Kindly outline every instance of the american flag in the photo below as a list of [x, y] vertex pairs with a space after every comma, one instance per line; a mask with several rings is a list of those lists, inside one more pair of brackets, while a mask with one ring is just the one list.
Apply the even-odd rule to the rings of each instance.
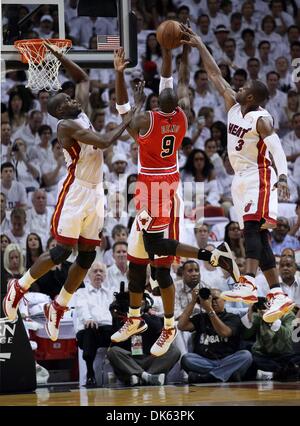
[[97, 38], [97, 50], [110, 50], [112, 51], [120, 47], [120, 37], [117, 35], [98, 35]]

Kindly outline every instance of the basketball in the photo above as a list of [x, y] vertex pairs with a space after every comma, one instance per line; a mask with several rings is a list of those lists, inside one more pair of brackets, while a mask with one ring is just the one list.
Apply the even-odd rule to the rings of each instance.
[[157, 40], [162, 47], [168, 49], [172, 49], [176, 48], [180, 46], [180, 41], [182, 36], [182, 32], [180, 27], [180, 23], [176, 21], [172, 20], [169, 20], [162, 22], [157, 29], [156, 35], [157, 39]]

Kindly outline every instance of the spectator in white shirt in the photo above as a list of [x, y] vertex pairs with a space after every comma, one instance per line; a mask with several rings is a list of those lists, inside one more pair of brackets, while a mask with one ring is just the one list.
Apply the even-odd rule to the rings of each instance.
[[128, 176], [132, 174], [137, 174], [138, 172], [138, 144], [134, 141], [132, 141], [130, 145], [130, 157], [127, 164], [126, 173]]
[[67, 171], [64, 156], [61, 145], [59, 144], [57, 139], [53, 139], [51, 143], [54, 160], [52, 163], [44, 163], [41, 168], [42, 176], [42, 181], [44, 184], [46, 190], [49, 194], [48, 203], [53, 206], [55, 203], [58, 188], [57, 187], [58, 182], [65, 176]]
[[273, 59], [278, 57], [279, 56], [284, 53], [282, 50], [282, 39], [280, 35], [275, 32], [275, 30], [276, 26], [275, 21], [272, 16], [268, 15], [263, 18], [261, 25], [261, 30], [258, 32], [257, 37], [258, 42], [264, 40], [268, 40], [271, 46], [270, 53]]
[[53, 24], [54, 20], [53, 20], [52, 16], [47, 14], [42, 16], [39, 23], [39, 27], [34, 28], [34, 31], [38, 32], [39, 38], [45, 39], [51, 39], [54, 33], [53, 28]]
[[106, 266], [99, 262], [94, 262], [88, 273], [88, 277], [90, 281], [85, 288], [78, 289], [74, 296], [73, 300], [74, 304], [76, 321], [75, 320], [76, 338], [79, 346], [83, 351], [83, 359], [85, 360], [87, 368], [86, 387], [91, 387], [96, 386], [95, 372], [93, 366], [98, 347], [110, 347], [110, 337], [112, 333], [112, 318], [109, 307], [113, 300], [113, 292], [109, 287], [104, 285], [106, 277]]
[[282, 141], [282, 146], [286, 155], [288, 163], [290, 169], [293, 170], [295, 162], [300, 155], [300, 112], [295, 114], [294, 115], [292, 121], [292, 126], [293, 130], [284, 137]]
[[258, 51], [255, 42], [255, 32], [251, 29], [247, 28], [242, 31], [242, 32], [241, 36], [243, 41], [243, 47], [239, 50], [241, 61], [241, 65], [245, 70], [245, 64], [247, 63], [248, 59], [253, 58], [258, 56]]
[[8, 161], [8, 155], [10, 155], [11, 150], [12, 146], [11, 135], [11, 127], [9, 123], [7, 122], [3, 122], [2, 120], [1, 125], [1, 163]]
[[260, 62], [262, 75], [266, 75], [268, 72], [273, 70], [274, 66], [273, 61], [270, 60], [270, 55], [271, 45], [269, 41], [267, 40], [263, 40], [258, 44], [258, 48], [259, 54], [258, 58]]
[[11, 151], [11, 158], [9, 158], [15, 168], [16, 180], [24, 185], [27, 193], [31, 192], [40, 187], [40, 178], [41, 174], [40, 170], [39, 165], [34, 162], [30, 160], [27, 151], [26, 143], [21, 138], [17, 138], [15, 141]]
[[[277, 32], [282, 35], [284, 35], [288, 27], [294, 24], [294, 20], [292, 16], [288, 13], [283, 10], [284, 4], [281, 0], [272, 0], [270, 3], [270, 10], [273, 17], [276, 23], [277, 28]], [[298, 2], [298, 6], [299, 8], [299, 4]]]
[[0, 202], [1, 200], [0, 207], [0, 234], [6, 234], [6, 233], [10, 228], [10, 222], [7, 216], [6, 205], [6, 198], [5, 194], [1, 192], [0, 195]]
[[236, 42], [239, 47], [242, 43], [241, 37], [242, 19], [242, 15], [240, 12], [236, 12], [232, 14], [230, 20], [230, 37], [235, 39]]
[[194, 75], [195, 88], [194, 109], [197, 115], [201, 107], [208, 107], [215, 108], [217, 104], [217, 100], [214, 94], [209, 91], [208, 77], [206, 71], [200, 68]]
[[[294, 258], [290, 256], [281, 256], [279, 264], [279, 273], [282, 281], [280, 285], [284, 293], [288, 295], [296, 304], [297, 307], [300, 308], [300, 282], [299, 277], [296, 276], [297, 266]], [[300, 309], [298, 312], [298, 317], [300, 317]]]
[[[128, 237], [128, 233], [127, 224], [123, 224], [119, 223], [116, 220], [114, 227], [111, 229], [109, 221], [108, 222], [106, 218], [105, 223], [105, 232], [108, 236], [109, 242], [113, 247], [116, 242], [127, 242]], [[113, 265], [114, 263], [113, 248], [111, 248], [104, 253], [103, 260], [106, 265], [109, 266]]]
[[38, 131], [40, 138], [40, 142], [37, 146], [30, 149], [28, 153], [30, 160], [36, 160], [41, 169], [42, 164], [51, 164], [54, 160], [52, 151], [52, 147], [50, 141], [52, 138], [52, 130], [50, 126], [46, 125], [42, 125]]
[[285, 115], [284, 110], [287, 104], [287, 95], [278, 89], [280, 76], [276, 71], [271, 71], [267, 73], [267, 86], [269, 93], [269, 99], [265, 107], [270, 113], [274, 119], [274, 128], [279, 129], [281, 123], [288, 121]]
[[296, 203], [295, 214], [296, 212], [295, 216], [290, 217], [289, 220], [289, 224], [290, 228], [289, 235], [297, 237], [300, 241], [300, 199], [298, 199]]
[[50, 97], [50, 93], [44, 89], [38, 92], [38, 96], [39, 108], [42, 114], [42, 124], [50, 126], [52, 130], [52, 132], [56, 137], [57, 128], [57, 124], [58, 120], [54, 117], [49, 114], [47, 108], [48, 101]]
[[209, 46], [215, 42], [216, 41], [214, 33], [211, 28], [210, 25], [210, 19], [208, 15], [204, 14], [203, 14], [199, 16], [197, 26], [197, 33], [201, 38], [205, 44]]
[[119, 192], [123, 192], [126, 190], [127, 178], [128, 174], [126, 172], [127, 163], [127, 159], [125, 155], [121, 153], [115, 153], [112, 158], [112, 171], [109, 176], [108, 178], [108, 182], [110, 182], [110, 191]]
[[223, 25], [227, 27], [229, 26], [229, 20], [227, 16], [220, 12], [220, 2], [217, 0], [207, 0], [207, 7], [208, 11], [207, 13], [210, 19], [211, 26], [212, 30], [215, 30], [218, 25]]
[[76, 39], [78, 45], [84, 47], [88, 49], [89, 45], [90, 38], [94, 35], [109, 35], [116, 34], [112, 23], [110, 20], [103, 17], [94, 17], [80, 16], [75, 19], [72, 23], [72, 27], [70, 29], [70, 35]]
[[42, 124], [43, 117], [41, 112], [36, 110], [33, 110], [29, 115], [28, 124], [25, 124], [18, 129], [13, 135], [13, 139], [16, 140], [14, 139], [20, 138], [24, 140], [26, 144], [28, 149], [32, 147], [33, 146], [37, 146], [40, 142], [40, 138], [38, 132], [38, 130]]
[[30, 232], [35, 232], [41, 237], [42, 241], [43, 247], [47, 247], [46, 246], [47, 241], [50, 236], [50, 227], [52, 215], [54, 210], [53, 207], [47, 207], [47, 192], [43, 189], [36, 189], [32, 195], [32, 207], [28, 214], [28, 223]]
[[243, 87], [247, 80], [247, 73], [244, 69], [240, 68], [234, 72], [234, 74], [232, 80], [232, 87], [236, 92], [240, 91], [238, 90]]
[[256, 19], [254, 14], [255, 10], [253, 2], [250, 0], [246, 0], [243, 4], [241, 9], [242, 17], [242, 30], [246, 28], [249, 28], [256, 32], [258, 25], [257, 19]]
[[10, 219], [11, 223], [11, 227], [10, 228], [7, 232], [7, 236], [8, 236], [12, 243], [15, 243], [19, 245], [24, 255], [26, 254], [26, 244], [27, 234], [25, 226], [26, 224], [26, 213], [24, 209], [17, 207], [12, 210]]
[[250, 57], [247, 61], [247, 71], [249, 79], [252, 80], [262, 79], [262, 76], [260, 72], [260, 60], [255, 57], [251, 58]]
[[291, 75], [289, 71], [289, 63], [286, 57], [284, 56], [278, 56], [280, 57], [276, 58], [275, 64], [276, 66], [276, 70], [280, 77], [279, 86], [279, 90], [280, 90], [286, 93], [290, 90], [291, 86]]
[[224, 44], [227, 39], [228, 39], [230, 30], [225, 26], [223, 25], [219, 25], [215, 28], [214, 33], [216, 38], [216, 42], [210, 46], [212, 50], [212, 53], [217, 63], [221, 60], [224, 53]]
[[91, 122], [96, 132], [100, 133], [104, 132], [105, 126], [105, 114], [104, 110], [94, 110], [91, 117]]
[[125, 291], [129, 290], [128, 289], [128, 280], [127, 275], [128, 271], [127, 254], [127, 250], [128, 246], [127, 242], [116, 242], [113, 246], [113, 255], [115, 262], [115, 264], [109, 267], [107, 271], [107, 285], [114, 291], [119, 292], [120, 288], [120, 283], [123, 282], [125, 283]]
[[7, 206], [9, 210], [15, 207], [22, 207], [27, 208], [27, 200], [26, 191], [24, 185], [20, 182], [15, 181], [15, 169], [12, 163], [8, 162], [4, 162], [6, 163], [1, 164], [1, 191], [5, 194], [7, 201]]

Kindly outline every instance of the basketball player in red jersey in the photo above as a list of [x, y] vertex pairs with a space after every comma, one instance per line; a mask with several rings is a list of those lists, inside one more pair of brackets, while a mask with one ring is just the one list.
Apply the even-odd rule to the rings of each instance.
[[[146, 330], [147, 326], [140, 316], [140, 309], [146, 281], [146, 268], [149, 261], [156, 267], [156, 279], [160, 288], [165, 313], [164, 327], [160, 336], [151, 349], [151, 355], [160, 356], [166, 353], [176, 336], [176, 328], [174, 322], [174, 308], [175, 288], [170, 273], [170, 268], [175, 256], [191, 257], [209, 261], [214, 257], [216, 266], [220, 265], [232, 273], [234, 268], [237, 275], [238, 269], [233, 260], [231, 252], [225, 249], [222, 253], [217, 249], [212, 253], [208, 251], [181, 244], [177, 241], [179, 228], [179, 205], [180, 201], [177, 192], [179, 181], [179, 175], [177, 163], [177, 153], [187, 129], [187, 118], [180, 104], [188, 115], [190, 108], [188, 90], [189, 75], [188, 66], [188, 50], [185, 45], [179, 71], [178, 90], [178, 97], [173, 89], [172, 66], [172, 56], [170, 50], [163, 50], [163, 61], [161, 73], [159, 104], [159, 110], [154, 112], [148, 111], [137, 114], [127, 131], [136, 139], [139, 145], [140, 168], [135, 196], [136, 201], [137, 215], [131, 229], [128, 248], [130, 305], [128, 318], [123, 327], [112, 336], [112, 341], [117, 342], [124, 341], [134, 334], [140, 333]], [[120, 48], [115, 55], [116, 85], [117, 107], [123, 118], [130, 109], [123, 73], [127, 63], [124, 58], [124, 51]], [[144, 100], [141, 86], [135, 99], [137, 103], [137, 110], [141, 110]]]
[[[49, 271], [55, 265], [59, 265], [71, 255], [73, 249], [78, 249], [78, 254], [75, 261], [69, 269], [67, 278], [58, 296], [50, 303], [45, 305], [44, 310], [46, 318], [45, 328], [50, 339], [56, 341], [59, 335], [59, 325], [69, 302], [73, 294], [81, 284], [94, 260], [96, 255], [95, 247], [100, 244], [99, 232], [101, 231], [104, 217], [102, 185], [103, 177], [103, 155], [102, 150], [110, 146], [122, 134], [126, 127], [125, 121], [112, 131], [100, 136], [94, 129], [89, 119], [82, 110], [81, 104], [88, 104], [89, 90], [89, 82], [88, 75], [77, 65], [66, 56], [57, 51], [56, 47], [45, 42], [47, 46], [60, 61], [78, 86], [77, 96], [80, 100], [70, 98], [67, 94], [59, 93], [49, 98], [48, 107], [48, 112], [59, 120], [57, 128], [57, 137], [63, 151], [68, 169], [68, 173], [61, 185], [56, 207], [52, 218], [51, 231], [57, 242], [57, 246], [41, 255], [21, 279], [13, 279], [8, 282], [8, 290], [3, 302], [3, 311], [10, 321], [16, 320], [19, 303], [34, 282]], [[128, 117], [127, 126], [131, 118]]]
[[[235, 174], [232, 185], [232, 194], [235, 210], [238, 216], [240, 225], [244, 232], [246, 255], [246, 275], [241, 277], [238, 283], [233, 290], [221, 293], [224, 300], [241, 301], [251, 304], [257, 301], [257, 289], [255, 285], [255, 277], [258, 267], [263, 271], [271, 290], [267, 296], [269, 304], [262, 318], [267, 322], [272, 323], [293, 309], [295, 303], [283, 293], [279, 284], [279, 277], [276, 267], [275, 258], [269, 243], [269, 233], [267, 228], [276, 227], [278, 196], [285, 201], [289, 199], [289, 191], [287, 183], [287, 161], [279, 139], [273, 128], [273, 120], [270, 114], [260, 106], [268, 99], [268, 90], [262, 82], [255, 80], [249, 81], [236, 94], [224, 79], [219, 68], [203, 42], [191, 29], [182, 25], [184, 39], [182, 43], [198, 48], [205, 70], [221, 96], [223, 96], [228, 114], [228, 155]], [[277, 170], [277, 177], [270, 160], [269, 153], [271, 153]]]

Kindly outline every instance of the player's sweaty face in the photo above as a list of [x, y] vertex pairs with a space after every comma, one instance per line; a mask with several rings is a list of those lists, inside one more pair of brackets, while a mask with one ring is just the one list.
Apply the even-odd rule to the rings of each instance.
[[65, 113], [69, 115], [75, 115], [81, 112], [81, 106], [79, 102], [75, 99], [73, 99], [68, 95], [64, 95], [64, 98], [62, 106]]

